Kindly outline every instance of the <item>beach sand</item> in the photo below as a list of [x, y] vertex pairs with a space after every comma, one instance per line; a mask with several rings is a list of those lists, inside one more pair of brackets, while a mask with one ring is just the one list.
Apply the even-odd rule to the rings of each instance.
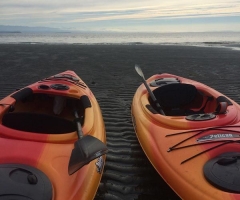
[[172, 191], [156, 172], [144, 154], [138, 142], [132, 125], [131, 116], [131, 104], [133, 96], [137, 88], [141, 83], [141, 79], [137, 74], [134, 69], [136, 63], [142, 68], [146, 78], [157, 73], [170, 73], [199, 81], [204, 83], [218, 90], [231, 98], [240, 104], [240, 51], [236, 51], [225, 48], [216, 48], [181, 46], [133, 45], [66, 45], [28, 44], [0, 44], [0, 97], [2, 98], [17, 89], [44, 78], [66, 70], [74, 70], [85, 82], [90, 88], [99, 102], [106, 126], [107, 144], [109, 151], [107, 155], [106, 163], [102, 179], [95, 199], [114, 200], [153, 200], [157, 199], [172, 200], [179, 199], [176, 194]]

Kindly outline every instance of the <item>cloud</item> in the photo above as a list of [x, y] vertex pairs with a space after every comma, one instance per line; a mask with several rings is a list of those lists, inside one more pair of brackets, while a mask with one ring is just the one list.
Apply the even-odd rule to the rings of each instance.
[[116, 24], [120, 24], [125, 23], [126, 26], [130, 25], [147, 25], [146, 22], [157, 23], [162, 23], [166, 20], [186, 19], [191, 20], [195, 18], [199, 19], [212, 17], [216, 18], [236, 16], [240, 16], [240, 0], [179, 0], [169, 0], [165, 2], [161, 2], [158, 0], [122, 0], [117, 2], [110, 0], [104, 0], [100, 1], [92, 0], [70, 0], [66, 1], [60, 0], [54, 0], [48, 1], [44, 0], [38, 1], [20, 0], [9, 0], [0, 2], [0, 23], [12, 25], [26, 25], [26, 23], [32, 26], [44, 25], [58, 28], [59, 27], [81, 26], [89, 27], [94, 24], [98, 27], [102, 26], [109, 27], [111, 23], [113, 28], [117, 29]]

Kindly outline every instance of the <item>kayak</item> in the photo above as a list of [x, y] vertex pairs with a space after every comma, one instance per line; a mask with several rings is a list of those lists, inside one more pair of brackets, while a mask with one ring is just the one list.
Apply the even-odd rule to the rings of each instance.
[[77, 76], [75, 72], [69, 70], [53, 76], [48, 77], [21, 89], [0, 100], [0, 186], [0, 199], [64, 200], [93, 199], [99, 185], [103, 170], [106, 154], [107, 153], [105, 128], [100, 108], [94, 95], [85, 83]]
[[167, 73], [159, 74], [155, 74], [146, 80], [140, 67], [136, 65], [136, 70], [142, 78], [143, 83], [138, 88], [133, 98], [131, 109], [133, 123], [137, 137], [142, 148], [151, 163], [159, 174], [181, 199], [190, 200], [229, 200], [240, 199], [240, 111], [240, 106], [230, 98], [208, 86], [193, 80]]

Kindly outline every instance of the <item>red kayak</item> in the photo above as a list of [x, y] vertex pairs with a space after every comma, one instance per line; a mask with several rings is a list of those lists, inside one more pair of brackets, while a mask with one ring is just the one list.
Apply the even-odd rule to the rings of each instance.
[[0, 175], [0, 199], [37, 200], [86, 200], [93, 199], [95, 195], [102, 175], [106, 153], [107, 153], [105, 128], [100, 108], [93, 94], [86, 84], [72, 71], [66, 71], [56, 75], [46, 78], [13, 93], [6, 97], [0, 101]]

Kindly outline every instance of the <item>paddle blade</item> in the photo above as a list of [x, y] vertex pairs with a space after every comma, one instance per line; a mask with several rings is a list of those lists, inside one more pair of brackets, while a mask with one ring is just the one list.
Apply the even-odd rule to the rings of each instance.
[[140, 65], [139, 67], [136, 63], [135, 68], [136, 72], [144, 79], [145, 79], [144, 75], [140, 67]]
[[108, 150], [106, 146], [103, 142], [98, 139], [94, 137], [89, 135], [85, 135], [80, 139], [76, 141], [74, 145], [74, 150], [73, 148], [69, 163], [68, 170], [69, 175], [73, 174], [74, 173], [85, 165], [89, 163], [91, 161], [107, 153]]

